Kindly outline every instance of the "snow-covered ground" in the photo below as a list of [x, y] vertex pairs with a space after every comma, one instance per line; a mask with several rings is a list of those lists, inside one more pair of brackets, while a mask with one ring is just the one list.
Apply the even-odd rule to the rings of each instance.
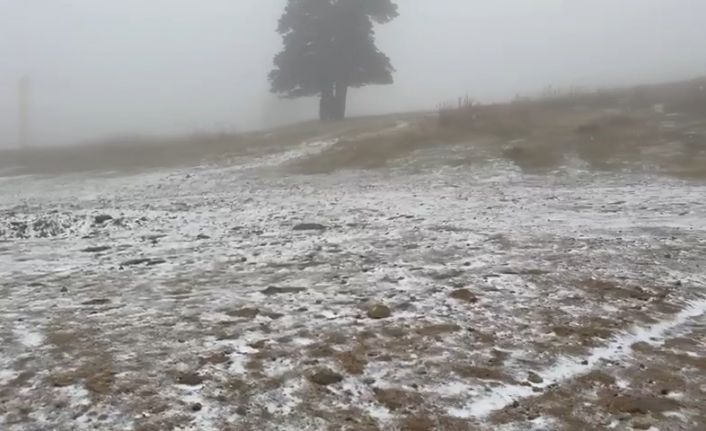
[[477, 166], [444, 167], [418, 152], [386, 169], [305, 176], [288, 174], [287, 165], [337, 145], [336, 140], [310, 143], [265, 157], [241, 157], [222, 164], [127, 175], [115, 174], [0, 177], [0, 430], [401, 430], [706, 429], [706, 185], [654, 176], [565, 169], [546, 175], [528, 175], [504, 160]]

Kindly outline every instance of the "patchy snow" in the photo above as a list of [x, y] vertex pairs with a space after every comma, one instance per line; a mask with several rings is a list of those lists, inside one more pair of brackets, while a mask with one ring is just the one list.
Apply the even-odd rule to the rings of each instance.
[[304, 142], [292, 149], [283, 152], [279, 152], [265, 156], [259, 157], [254, 159], [246, 157], [230, 161], [236, 163], [228, 171], [242, 171], [276, 167], [300, 159], [318, 154], [334, 146], [338, 143], [338, 139], [327, 139], [329, 140], [312, 141]]
[[262, 404], [268, 413], [277, 417], [287, 417], [296, 411], [301, 402], [301, 398], [298, 394], [306, 389], [306, 383], [303, 378], [294, 380], [294, 382], [290, 381], [287, 385], [279, 389], [264, 393], [257, 396], [257, 401]]
[[32, 349], [36, 348], [40, 346], [44, 343], [44, 337], [42, 333], [38, 331], [31, 329], [27, 325], [23, 324], [16, 324], [14, 328], [13, 332], [16, 338], [21, 344], [27, 348]]
[[465, 408], [453, 408], [448, 411], [452, 416], [464, 418], [484, 418], [493, 412], [508, 406], [519, 399], [529, 397], [535, 394], [534, 388], [546, 388], [583, 375], [599, 367], [607, 362], [619, 360], [631, 356], [630, 346], [639, 342], [643, 342], [656, 345], [662, 343], [669, 332], [679, 328], [691, 319], [702, 316], [706, 313], [706, 300], [700, 300], [689, 303], [687, 307], [671, 319], [646, 327], [637, 327], [614, 338], [608, 345], [593, 349], [587, 357], [559, 358], [556, 364], [550, 368], [536, 372], [544, 381], [533, 386], [523, 385], [504, 385], [491, 389], [490, 393], [479, 398], [471, 400]]
[[[325, 429], [348, 417], [394, 430], [406, 411], [423, 410], [439, 416], [459, 416], [482, 429], [551, 429], [556, 421], [544, 414], [529, 423], [500, 425], [485, 422], [492, 413], [517, 400], [599, 368], [614, 374], [626, 392], [638, 386], [641, 379], [607, 364], [621, 358], [627, 367], [635, 365], [629, 346], [641, 340], [659, 350], [661, 343], [688, 327], [697, 337], [703, 332], [706, 240], [706, 185], [663, 178], [619, 173], [590, 173], [577, 168], [549, 176], [529, 175], [503, 160], [482, 166], [450, 168], [430, 160], [427, 169], [410, 168], [405, 159], [385, 171], [345, 172], [316, 176], [291, 176], [281, 167], [339, 144], [334, 140], [310, 143], [269, 156], [236, 158], [220, 165], [159, 171], [146, 174], [7, 178], [0, 182], [0, 303], [3, 315], [0, 385], [7, 408], [0, 411], [2, 429], [84, 429], [90, 425], [53, 409], [53, 397], [65, 399], [68, 410], [88, 408], [98, 429], [225, 429]], [[687, 369], [690, 384], [681, 389], [684, 421], [689, 421], [705, 377]], [[339, 372], [344, 380], [321, 389], [305, 378], [319, 366]], [[379, 389], [396, 389], [410, 395], [399, 409], [390, 409], [375, 397]], [[368, 306], [380, 302], [391, 308], [391, 317], [377, 321], [366, 316]], [[198, 373], [204, 382], [189, 387], [174, 380], [173, 371]], [[686, 354], [675, 348], [679, 361], [699, 361], [706, 345], [695, 343]], [[528, 387], [523, 381], [533, 369], [544, 381]], [[321, 223], [323, 230], [293, 230], [298, 223]], [[460, 289], [468, 289], [467, 301], [451, 296]], [[429, 153], [414, 153], [415, 163]]]

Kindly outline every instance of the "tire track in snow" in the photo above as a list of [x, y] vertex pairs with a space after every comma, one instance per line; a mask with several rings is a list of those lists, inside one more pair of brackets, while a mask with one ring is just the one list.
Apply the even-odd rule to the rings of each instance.
[[[241, 163], [234, 161], [234, 165], [227, 170], [231, 171], [236, 171], [251, 170], [265, 168], [274, 168], [299, 159], [316, 155], [321, 153], [338, 144], [339, 139], [331, 139], [327, 140], [305, 141], [293, 149], [278, 152]], [[246, 156], [239, 159], [251, 159]]]
[[463, 408], [448, 410], [452, 416], [467, 419], [471, 418], [484, 419], [494, 412], [503, 409], [519, 399], [535, 396], [534, 388], [544, 389], [587, 374], [600, 366], [603, 362], [629, 358], [631, 354], [631, 345], [638, 342], [643, 342], [653, 345], [657, 345], [664, 341], [669, 332], [684, 325], [690, 320], [706, 314], [706, 298], [689, 302], [688, 306], [672, 319], [661, 321], [653, 325], [641, 327], [636, 327], [614, 338], [612, 342], [605, 346], [594, 348], [587, 358], [564, 357], [558, 360], [556, 364], [542, 371], [536, 372], [543, 379], [543, 383], [532, 386], [514, 385], [503, 385], [492, 389], [488, 394], [474, 400]]

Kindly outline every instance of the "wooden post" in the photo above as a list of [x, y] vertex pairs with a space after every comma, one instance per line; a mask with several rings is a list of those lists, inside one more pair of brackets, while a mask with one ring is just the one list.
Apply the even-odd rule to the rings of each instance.
[[30, 140], [29, 131], [30, 125], [29, 120], [30, 98], [30, 90], [31, 84], [29, 76], [24, 76], [20, 79], [18, 88], [19, 104], [19, 144], [20, 148], [27, 148], [29, 145], [29, 138]]

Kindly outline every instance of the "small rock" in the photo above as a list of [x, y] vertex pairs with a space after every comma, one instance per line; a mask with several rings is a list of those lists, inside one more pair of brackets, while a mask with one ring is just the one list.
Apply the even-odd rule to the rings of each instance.
[[159, 243], [159, 241], [167, 236], [166, 234], [154, 234], [150, 235], [142, 236], [142, 240], [144, 241], [148, 241], [155, 245]]
[[203, 377], [196, 373], [180, 373], [176, 379], [179, 384], [190, 386], [197, 386], [203, 384]]
[[144, 264], [150, 262], [150, 258], [136, 258], [138, 259], [133, 259], [125, 261], [120, 265], [122, 266], [134, 266]]
[[450, 293], [450, 297], [457, 300], [466, 302], [471, 303], [478, 303], [478, 298], [474, 294], [467, 289], [457, 289]]
[[341, 382], [344, 378], [340, 374], [336, 373], [331, 370], [326, 368], [322, 368], [317, 371], [313, 374], [309, 376], [309, 380], [317, 385], [326, 386], [334, 384]]
[[222, 352], [215, 352], [201, 359], [201, 362], [205, 364], [211, 364], [215, 365], [227, 363], [229, 359], [229, 354], [225, 352], [221, 351]]
[[322, 225], [323, 224], [311, 223], [302, 223], [294, 226], [293, 229], [295, 231], [321, 231], [326, 230], [326, 226]]
[[369, 318], [374, 319], [383, 319], [387, 318], [391, 316], [391, 312], [390, 308], [382, 304], [375, 304], [368, 309], [367, 314]]
[[227, 311], [226, 314], [232, 317], [236, 317], [250, 319], [255, 319], [260, 313], [260, 309], [251, 307], [246, 307], [235, 310]]
[[441, 335], [456, 332], [462, 329], [458, 324], [433, 324], [419, 328], [415, 331], [420, 335], [430, 337], [440, 336]]
[[113, 217], [107, 214], [102, 214], [94, 217], [94, 224], [99, 225], [101, 225], [108, 221], [113, 219]]
[[82, 250], [80, 251], [87, 253], [98, 253], [110, 250], [112, 248], [109, 246], [97, 246], [95, 247], [89, 247]]
[[103, 305], [110, 303], [110, 300], [106, 298], [99, 298], [97, 299], [93, 299], [83, 302], [82, 305], [90, 306]]
[[153, 266], [163, 264], [167, 262], [162, 259], [139, 258], [136, 259], [132, 259], [121, 263], [121, 266], [135, 266], [144, 264], [148, 266]]
[[532, 383], [536, 384], [540, 384], [544, 382], [543, 378], [537, 374], [533, 372], [530, 372], [529, 371], [527, 380]]
[[268, 296], [280, 294], [295, 293], [299, 293], [306, 290], [306, 288], [294, 287], [279, 287], [271, 286], [260, 292]]
[[634, 421], [632, 424], [633, 429], [640, 430], [648, 430], [652, 428], [652, 424], [649, 420], [645, 419], [641, 419], [641, 420]]
[[255, 342], [249, 344], [249, 347], [257, 349], [261, 349], [265, 347], [267, 345], [268, 341], [267, 339], [262, 339]]
[[198, 412], [202, 410], [202, 405], [199, 403], [194, 403], [193, 405], [192, 403], [191, 410], [194, 412]]
[[65, 286], [61, 288], [60, 292], [63, 293], [68, 293], [68, 291], [67, 286], [66, 288]]
[[199, 240], [206, 240], [212, 238], [209, 236], [204, 234], [200, 234], [195, 237]]

